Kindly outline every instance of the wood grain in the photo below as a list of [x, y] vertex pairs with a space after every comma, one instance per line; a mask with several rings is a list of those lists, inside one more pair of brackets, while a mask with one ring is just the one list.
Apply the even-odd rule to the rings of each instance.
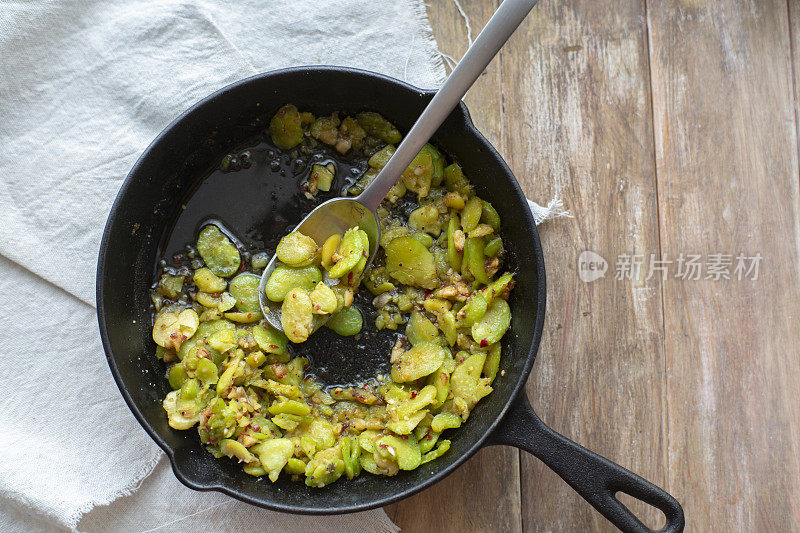
[[[800, 531], [800, 324], [797, 317], [800, 292], [800, 178], [798, 133], [800, 106], [800, 4], [797, 0], [542, 1], [466, 100], [478, 124], [508, 161], [530, 198], [544, 200], [559, 192], [575, 217], [540, 227], [548, 270], [548, 317], [537, 363], [528, 385], [528, 394], [541, 417], [556, 430], [650, 479], [676, 496], [685, 507], [688, 531]], [[404, 530], [612, 531], [610, 525], [537, 460], [523, 453], [518, 464], [514, 450], [484, 450], [451, 478], [422, 496], [392, 507], [390, 514]], [[680, 254], [700, 254], [706, 263], [714, 253], [764, 256], [758, 279], [686, 280], [675, 278], [677, 264], [669, 263], [668, 277], [613, 279], [618, 254], [636, 254], [674, 262]], [[440, 0], [428, 7], [441, 48], [459, 57], [467, 40], [461, 16], [452, 2]], [[610, 261], [606, 278], [589, 283], [579, 281], [577, 255], [588, 248]], [[480, 0], [461, 0], [476, 35], [496, 6]], [[496, 509], [470, 509], [461, 504], [478, 494], [496, 496]], [[659, 525], [659, 513], [621, 497], [648, 525]], [[522, 469], [518, 481], [510, 464]]]
[[664, 285], [669, 423], [669, 486], [684, 504], [691, 531], [797, 531], [800, 527], [800, 405], [797, 395], [800, 388], [799, 328], [797, 318], [799, 241], [797, 142], [793, 101], [787, 7], [785, 0], [722, 0], [717, 2], [687, 1], [649, 2], [647, 17], [651, 40], [652, 84], [662, 249], [671, 258], [682, 252], [764, 255], [759, 280], [688, 281], [670, 280]]
[[[587, 1], [541, 2], [504, 51], [502, 68], [505, 115], [503, 151], [529, 197], [543, 202], [559, 193], [575, 218], [554, 221], [541, 228], [548, 274], [548, 314], [538, 359], [527, 388], [532, 404], [545, 422], [568, 437], [663, 486], [666, 482], [665, 381], [661, 290], [659, 277], [618, 280], [613, 269], [619, 254], [658, 254], [658, 225], [649, 86], [647, 40], [642, 1]], [[536, 458], [522, 454], [523, 529], [527, 531], [614, 531], [609, 523]], [[578, 256], [584, 250], [596, 251], [610, 263], [605, 278], [589, 283], [582, 282], [577, 273]], [[644, 522], [659, 526], [660, 512], [638, 502], [629, 506]]]
[[[422, 531], [494, 531], [515, 532], [521, 530], [521, 509], [519, 475], [519, 453], [513, 448], [492, 447], [481, 451], [453, 474], [433, 487], [409, 499], [386, 508], [387, 514], [406, 532]], [[500, 81], [499, 63], [496, 59], [476, 83], [465, 99], [476, 125], [496, 147], [501, 139], [501, 105], [499, 93]], [[463, 19], [452, 2], [434, 2], [429, 7], [429, 14], [441, 49], [458, 59], [468, 47]], [[496, 8], [491, 2], [462, 3], [476, 33], [484, 25]], [[488, 501], [485, 495], [492, 495]]]

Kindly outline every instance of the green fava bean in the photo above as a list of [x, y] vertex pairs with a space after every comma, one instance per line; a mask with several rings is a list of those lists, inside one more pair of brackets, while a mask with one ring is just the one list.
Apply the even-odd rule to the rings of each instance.
[[439, 212], [435, 205], [429, 204], [418, 208], [410, 213], [408, 221], [408, 226], [413, 230], [428, 233], [437, 237], [441, 232], [441, 225], [439, 221]]
[[482, 209], [481, 213], [480, 222], [490, 225], [495, 232], [499, 230], [501, 221], [499, 215], [492, 205], [492, 204], [482, 199]]
[[460, 271], [462, 266], [462, 252], [458, 251], [455, 243], [454, 236], [456, 230], [458, 230], [460, 225], [458, 215], [455, 215], [449, 220], [447, 234], [447, 253], [450, 266], [456, 271]]
[[461, 418], [455, 414], [446, 412], [437, 414], [433, 419], [431, 423], [431, 429], [439, 434], [446, 429], [452, 429], [460, 427], [462, 422]]
[[360, 332], [363, 326], [363, 318], [360, 311], [353, 306], [343, 308], [332, 316], [324, 325], [339, 335], [344, 336], [351, 336]]
[[440, 457], [449, 450], [451, 441], [447, 440], [441, 440], [439, 444], [436, 449], [425, 454], [422, 459], [420, 464], [424, 464]]
[[300, 475], [304, 474], [307, 464], [301, 460], [296, 458], [289, 458], [284, 468], [287, 473], [291, 475]]
[[178, 363], [170, 367], [168, 378], [169, 383], [173, 390], [180, 390], [183, 384], [188, 378], [186, 369], [184, 365], [180, 363]]
[[238, 250], [231, 241], [217, 226], [211, 225], [207, 225], [201, 231], [198, 237], [197, 244], [198, 251], [204, 261], [213, 274], [223, 277], [229, 277], [238, 271], [241, 264], [241, 258]]
[[302, 288], [298, 287], [288, 292], [281, 307], [281, 323], [284, 332], [290, 341], [296, 343], [300, 343], [307, 340], [312, 331], [313, 313], [313, 305], [308, 292]]
[[462, 272], [467, 272], [471, 273], [475, 280], [486, 285], [491, 281], [485, 269], [485, 255], [484, 251], [485, 247], [485, 237], [479, 237], [477, 238], [468, 238], [464, 248], [464, 256], [462, 268]]
[[501, 354], [501, 345], [499, 342], [491, 345], [483, 367], [482, 374], [489, 379], [490, 384], [493, 382], [498, 372]]
[[319, 249], [317, 243], [311, 238], [297, 231], [284, 236], [279, 242], [276, 249], [276, 255], [279, 261], [289, 266], [307, 266], [313, 262]]
[[401, 180], [408, 190], [417, 193], [419, 199], [427, 196], [430, 191], [432, 182], [434, 169], [432, 153], [426, 147], [430, 145], [425, 145], [421, 151], [415, 157], [401, 176]]
[[263, 476], [267, 474], [267, 472], [259, 462], [254, 462], [252, 463], [248, 463], [243, 466], [243, 471], [249, 475], [256, 476], [254, 477], [259, 477]]
[[361, 127], [369, 134], [391, 144], [399, 143], [402, 137], [400, 133], [394, 125], [378, 113], [372, 112], [364, 112], [356, 114], [356, 119]]
[[203, 382], [204, 386], [217, 383], [218, 381], [218, 368], [211, 360], [203, 358], [199, 361], [197, 368], [195, 371], [195, 375]]
[[423, 244], [411, 237], [399, 237], [392, 240], [386, 247], [386, 267], [390, 276], [400, 282], [409, 285], [430, 289], [435, 289], [437, 285], [436, 265], [434, 256]]
[[445, 185], [449, 188], [453, 188], [462, 181], [463, 177], [463, 173], [461, 168], [458, 164], [454, 163], [444, 168], [444, 179]]
[[502, 248], [502, 239], [499, 237], [494, 237], [487, 243], [484, 249], [484, 252], [487, 257], [496, 257], [499, 253]]
[[405, 333], [409, 341], [413, 346], [424, 342], [436, 342], [438, 339], [438, 328], [426, 317], [421, 313], [417, 311], [413, 311], [410, 317], [406, 327]]
[[286, 149], [290, 149], [296, 146], [302, 142], [303, 136], [302, 124], [300, 114], [297, 108], [293, 105], [285, 105], [279, 109], [271, 119], [269, 129], [273, 143], [280, 148]]
[[204, 267], [197, 270], [194, 274], [193, 281], [200, 291], [207, 293], [218, 293], [224, 291], [227, 286], [227, 282], [222, 278], [217, 276], [208, 267]]
[[225, 439], [220, 442], [219, 448], [222, 454], [231, 458], [237, 458], [241, 462], [250, 463], [256, 460], [254, 456], [249, 452], [247, 448], [237, 441], [230, 439]]
[[310, 297], [312, 301], [313, 309], [313, 314], [329, 314], [334, 312], [338, 305], [338, 300], [333, 290], [322, 282], [321, 282], [316, 285], [313, 291], [310, 292]]
[[361, 261], [366, 259], [369, 255], [369, 241], [366, 232], [355, 227], [347, 230], [340, 243], [337, 252], [341, 257], [328, 271], [328, 276], [334, 279], [340, 278], [355, 268]]
[[511, 314], [509, 305], [505, 300], [499, 299], [495, 299], [491, 303], [482, 319], [478, 322], [472, 325], [471, 333], [474, 340], [482, 345], [491, 344], [498, 342], [506, 332], [510, 325]]
[[462, 399], [467, 403], [470, 408], [480, 399], [490, 393], [492, 389], [488, 384], [488, 380], [480, 377], [486, 358], [486, 353], [482, 352], [476, 352], [467, 357], [454, 371], [451, 377], [451, 390], [454, 396]]
[[287, 414], [302, 416], [310, 414], [312, 408], [305, 404], [295, 400], [287, 400], [268, 407], [268, 410], [272, 415]]
[[464, 232], [467, 233], [475, 228], [479, 224], [483, 209], [483, 201], [475, 195], [468, 201], [462, 213], [461, 220], [461, 224]]
[[370, 158], [368, 162], [369, 166], [375, 169], [379, 170], [383, 168], [389, 160], [396, 150], [394, 146], [390, 145], [387, 145], [373, 154]]
[[445, 160], [440, 151], [431, 144], [426, 145], [431, 153], [433, 162], [433, 173], [431, 187], [439, 187], [442, 183], [444, 176], [444, 166]]
[[265, 292], [268, 298], [274, 302], [280, 302], [284, 300], [287, 293], [294, 288], [299, 287], [309, 291], [313, 290], [317, 283], [322, 280], [322, 275], [318, 268], [311, 266], [296, 268], [288, 267], [284, 265], [279, 265], [273, 272], [267, 282]]
[[387, 429], [398, 435], [409, 435], [425, 417], [428, 413], [425, 411], [419, 411], [409, 416], [409, 417], [387, 423]]
[[471, 326], [482, 319], [486, 312], [488, 307], [488, 303], [484, 297], [480, 292], [474, 292], [468, 299], [466, 304], [457, 314], [457, 323], [458, 327], [466, 327]]
[[421, 342], [407, 351], [403, 352], [397, 360], [392, 364], [391, 377], [395, 382], [400, 383], [412, 381], [428, 375], [439, 369], [447, 355], [447, 350], [439, 345], [431, 342]]
[[268, 472], [269, 478], [273, 483], [277, 480], [281, 471], [288, 461], [292, 456], [294, 452], [294, 445], [291, 440], [283, 438], [270, 439], [256, 445], [251, 448], [252, 453], [256, 454], [264, 469]]
[[236, 307], [243, 312], [255, 312], [260, 311], [260, 305], [258, 295], [260, 280], [258, 276], [248, 273], [244, 273], [237, 276], [231, 280], [229, 291], [236, 301]]
[[288, 340], [283, 332], [270, 328], [259, 325], [253, 327], [252, 334], [260, 349], [267, 353], [280, 354], [288, 354], [287, 344]]
[[421, 463], [421, 454], [418, 442], [413, 435], [407, 435], [405, 439], [392, 435], [386, 435], [377, 440], [378, 451], [390, 448], [393, 450], [388, 452], [391, 457], [395, 458], [400, 469], [407, 470], [412, 470], [418, 467]]
[[341, 441], [341, 449], [343, 460], [345, 464], [345, 473], [349, 479], [352, 479], [360, 474], [361, 466], [359, 459], [361, 455], [361, 449], [358, 437], [344, 437]]
[[457, 329], [455, 317], [451, 311], [446, 311], [440, 315], [438, 319], [439, 327], [442, 331], [449, 346], [453, 346], [457, 339]]

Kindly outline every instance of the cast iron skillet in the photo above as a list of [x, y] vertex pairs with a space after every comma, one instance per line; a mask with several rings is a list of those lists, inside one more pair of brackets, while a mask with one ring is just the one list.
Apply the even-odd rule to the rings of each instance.
[[[377, 110], [406, 132], [434, 94], [390, 78], [366, 71], [334, 67], [298, 67], [258, 75], [228, 86], [201, 101], [170, 124], [144, 152], [124, 182], [109, 215], [100, 250], [97, 277], [97, 305], [100, 331], [111, 371], [134, 416], [169, 457], [177, 479], [194, 490], [218, 490], [244, 502], [279, 511], [312, 514], [332, 514], [360, 511], [383, 506], [407, 497], [443, 479], [484, 445], [513, 445], [536, 455], [614, 524], [626, 531], [649, 530], [614, 497], [620, 491], [657, 507], [667, 516], [664, 531], [681, 531], [685, 525], [682, 508], [674, 498], [646, 480], [576, 444], [545, 426], [533, 411], [522, 390], [533, 365], [541, 337], [545, 310], [545, 266], [539, 237], [522, 191], [500, 155], [475, 128], [463, 103], [457, 107], [436, 134], [433, 142], [461, 164], [480, 195], [494, 205], [503, 219], [502, 237], [509, 252], [509, 265], [517, 270], [517, 284], [511, 299], [512, 325], [504, 340], [504, 355], [493, 393], [481, 401], [465, 425], [451, 435], [452, 447], [444, 456], [417, 469], [389, 478], [364, 474], [352, 481], [344, 480], [317, 490], [281, 477], [276, 484], [246, 475], [233, 461], [217, 460], [200, 447], [196, 431], [175, 431], [169, 427], [160, 402], [168, 390], [163, 364], [154, 357], [148, 292], [160, 255], [176, 251], [168, 248], [178, 217], [185, 216], [204, 187], [218, 187], [211, 196], [216, 202], [207, 215], [221, 219], [247, 245], [271, 246], [283, 231], [299, 221], [297, 179], [279, 177], [260, 167], [257, 155], [248, 176], [259, 178], [245, 183], [233, 172], [229, 186], [222, 189], [205, 178], [224, 156], [261, 135], [270, 116], [280, 105], [290, 102], [313, 112]], [[388, 351], [377, 342], [344, 352], [346, 359], [330, 366], [341, 367], [344, 374], [328, 376], [329, 380], [347, 379], [346, 375], [369, 361], [384, 360]], [[314, 353], [314, 364], [325, 366], [326, 353]], [[182, 236], [184, 244], [195, 238], [189, 234]]]

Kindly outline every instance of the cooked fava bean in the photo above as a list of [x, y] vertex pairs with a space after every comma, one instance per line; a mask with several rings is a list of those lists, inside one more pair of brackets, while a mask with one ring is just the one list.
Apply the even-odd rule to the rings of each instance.
[[384, 167], [396, 150], [395, 147], [389, 144], [373, 154], [370, 158], [368, 162], [369, 166], [375, 169], [381, 169]]
[[185, 309], [179, 313], [177, 312], [163, 312], [157, 316], [153, 329], [153, 339], [158, 345], [168, 349], [179, 349], [184, 341], [193, 336], [199, 325], [199, 319], [197, 313], [191, 309]]
[[483, 205], [483, 201], [477, 197], [472, 197], [466, 204], [461, 216], [461, 223], [463, 230], [467, 233], [473, 230], [478, 224], [482, 215]]
[[253, 312], [260, 311], [260, 307], [258, 294], [260, 279], [258, 276], [248, 273], [243, 273], [238, 275], [230, 281], [230, 293], [235, 299], [235, 304], [238, 310], [244, 312]]
[[460, 398], [471, 408], [479, 400], [491, 392], [492, 390], [488, 383], [488, 378], [480, 378], [487, 354], [483, 352], [476, 352], [467, 357], [454, 371], [451, 378], [451, 391], [455, 397]]
[[200, 232], [197, 243], [197, 250], [201, 257], [213, 274], [223, 277], [229, 277], [238, 271], [241, 263], [241, 258], [238, 250], [228, 237], [215, 225], [207, 225]]
[[284, 332], [289, 340], [296, 343], [304, 342], [312, 332], [313, 310], [313, 304], [308, 292], [299, 286], [290, 290], [286, 295], [281, 308], [281, 322]]
[[437, 342], [439, 335], [438, 328], [426, 317], [421, 313], [417, 311], [413, 311], [408, 321], [405, 333], [409, 341], [413, 346], [424, 342]]
[[369, 134], [389, 144], [397, 144], [401, 139], [401, 135], [394, 125], [378, 113], [370, 112], [363, 112], [356, 115], [356, 119], [363, 129]]
[[464, 248], [464, 257], [462, 266], [462, 270], [465, 274], [468, 273], [472, 275], [476, 281], [485, 284], [489, 284], [490, 280], [485, 267], [485, 255], [484, 251], [485, 245], [485, 238], [481, 237], [467, 239]]
[[318, 247], [316, 242], [311, 238], [299, 232], [295, 231], [283, 237], [278, 244], [276, 250], [276, 255], [279, 261], [289, 266], [298, 267], [306, 266], [312, 263], [318, 252]]
[[329, 269], [333, 265], [332, 256], [336, 251], [341, 241], [342, 237], [340, 234], [333, 234], [324, 242], [321, 252], [321, 264], [325, 269]]
[[300, 114], [294, 105], [285, 105], [278, 110], [276, 114], [272, 117], [269, 128], [273, 143], [280, 148], [287, 149], [293, 148], [302, 142], [303, 138], [303, 132]]
[[462, 422], [460, 417], [452, 413], [444, 412], [434, 416], [431, 425], [431, 429], [439, 434], [446, 429], [451, 429], [460, 427]]
[[267, 353], [277, 354], [281, 355], [288, 354], [287, 347], [287, 339], [284, 333], [267, 326], [258, 325], [253, 328], [252, 333], [255, 341], [260, 349]]
[[376, 444], [377, 453], [382, 455], [385, 453], [384, 457], [390, 457], [396, 461], [399, 468], [405, 470], [412, 470], [418, 467], [421, 463], [421, 454], [419, 449], [419, 445], [413, 435], [408, 435], [407, 438], [402, 438], [392, 435], [385, 435], [379, 438]]
[[487, 243], [484, 249], [484, 252], [487, 257], [496, 257], [502, 249], [502, 239], [499, 237], [494, 237]]
[[392, 365], [392, 379], [397, 382], [407, 382], [415, 380], [428, 375], [436, 371], [441, 365], [447, 354], [446, 350], [439, 345], [431, 342], [421, 342], [402, 354], [397, 362]]
[[409, 191], [417, 193], [417, 197], [421, 199], [428, 196], [432, 183], [434, 171], [433, 152], [427, 147], [430, 145], [425, 145], [402, 174], [401, 179], [403, 183]]
[[331, 317], [324, 325], [341, 336], [350, 336], [355, 335], [360, 332], [363, 326], [363, 318], [360, 311], [354, 306], [345, 307], [331, 316]]
[[412, 229], [428, 233], [434, 236], [438, 236], [441, 232], [441, 224], [439, 220], [439, 210], [432, 204], [428, 204], [413, 211], [409, 216], [408, 226]]
[[480, 321], [472, 325], [471, 330], [472, 336], [474, 340], [482, 345], [488, 345], [498, 342], [506, 332], [510, 324], [511, 315], [509, 305], [505, 300], [499, 299], [494, 299], [488, 307], [485, 314]]
[[492, 205], [492, 204], [484, 200], [482, 203], [482, 211], [480, 221], [489, 225], [495, 232], [500, 230], [500, 217], [499, 215]]
[[[509, 297], [515, 281], [512, 273], [504, 271], [500, 216], [491, 204], [478, 197], [458, 164], [448, 164], [440, 151], [427, 143], [377, 209], [381, 250], [371, 250], [366, 233], [358, 227], [319, 243], [297, 232], [282, 237], [275, 254], [281, 263], [266, 282], [265, 294], [271, 301], [282, 302], [283, 332], [274, 329], [261, 317], [257, 274], [270, 261], [267, 253], [240, 254], [229, 234], [213, 224], [202, 228], [196, 246], [200, 255], [187, 271], [185, 266], [159, 274], [150, 294], [155, 309], [153, 335], [171, 390], [162, 403], [170, 425], [178, 430], [196, 427], [201, 441], [214, 456], [239, 461], [245, 474], [276, 481], [282, 472], [315, 488], [366, 473], [391, 476], [438, 458], [450, 449], [449, 433], [458, 430], [501, 373], [501, 340], [510, 325]], [[336, 160], [339, 152], [370, 168], [347, 191], [359, 195], [392, 156], [401, 135], [388, 121], [375, 113], [318, 117], [285, 105], [269, 125], [275, 146], [293, 146], [278, 157], [310, 158], [308, 176], [300, 189], [311, 202], [318, 191], [332, 189], [335, 165], [317, 162]], [[364, 316], [352, 303], [362, 283], [374, 296], [375, 328], [398, 330], [396, 343], [388, 355], [392, 373], [345, 387], [325, 387], [315, 380], [307, 358], [293, 357], [296, 343], [305, 340], [324, 315], [331, 315], [326, 325], [337, 335], [355, 335], [362, 331]], [[367, 268], [368, 256], [376, 256]]]
[[294, 445], [291, 440], [283, 438], [278, 438], [265, 441], [256, 445], [252, 448], [252, 452], [256, 454], [261, 464], [268, 474], [271, 481], [276, 481], [280, 472], [294, 453]]
[[460, 224], [458, 215], [453, 215], [448, 222], [447, 239], [447, 253], [450, 266], [456, 271], [460, 271], [462, 266], [462, 253], [464, 245], [463, 238], [463, 232], [461, 232], [461, 242], [457, 242], [456, 236], [456, 232], [460, 231], [459, 226]]
[[488, 378], [490, 384], [493, 382], [498, 372], [501, 354], [501, 345], [499, 342], [492, 345], [491, 346], [486, 359], [482, 371], [483, 375]]
[[293, 268], [282, 265], [278, 265], [275, 269], [268, 280], [266, 285], [265, 292], [269, 300], [276, 302], [282, 302], [289, 291], [298, 286], [310, 292], [322, 279], [322, 275], [318, 268], [311, 266], [299, 268]]
[[329, 314], [336, 311], [338, 304], [338, 300], [333, 290], [322, 282], [319, 282], [310, 294], [313, 308], [312, 310], [314, 314]]
[[398, 237], [390, 242], [385, 248], [386, 256], [386, 268], [391, 277], [404, 284], [430, 289], [436, 288], [437, 282], [435, 261], [433, 255], [422, 243], [410, 237]]
[[334, 176], [334, 168], [332, 164], [325, 166], [317, 164], [314, 164], [311, 171], [308, 182], [309, 191], [312, 195], [316, 193], [317, 190], [325, 192], [330, 191]]
[[335, 262], [328, 271], [328, 276], [334, 279], [340, 278], [356, 268], [359, 263], [369, 255], [369, 242], [366, 232], [355, 227], [347, 230], [333, 256]]

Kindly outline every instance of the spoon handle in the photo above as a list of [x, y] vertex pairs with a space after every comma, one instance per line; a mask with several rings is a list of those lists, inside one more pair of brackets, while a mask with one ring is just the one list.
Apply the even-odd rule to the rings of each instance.
[[357, 200], [374, 212], [403, 172], [443, 122], [523, 20], [538, 0], [504, 0], [428, 105], [373, 182], [367, 186]]

